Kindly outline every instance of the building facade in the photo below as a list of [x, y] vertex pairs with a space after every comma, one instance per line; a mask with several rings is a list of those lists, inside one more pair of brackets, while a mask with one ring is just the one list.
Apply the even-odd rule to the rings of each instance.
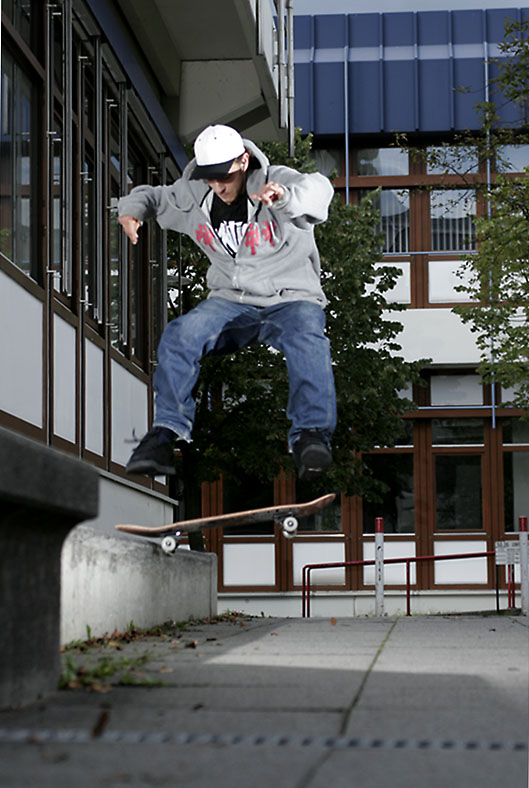
[[132, 521], [160, 524], [174, 520], [176, 503], [165, 480], [128, 479], [123, 470], [137, 437], [141, 438], [152, 421], [152, 379], [158, 339], [167, 319], [167, 235], [154, 222], [145, 227], [137, 248], [127, 243], [116, 220], [117, 200], [137, 183], [165, 184], [177, 179], [189, 159], [183, 149], [208, 122], [231, 123], [244, 134], [272, 140], [288, 138], [288, 43], [291, 27], [287, 13], [281, 19], [284, 48], [277, 48], [278, 33], [271, 3], [226, 2], [221, 5], [208, 0], [180, 3], [175, 11], [165, 3], [136, 0], [62, 0], [46, 4], [37, 0], [2, 0], [0, 174], [0, 424], [87, 460], [101, 469], [101, 517], [92, 525], [112, 534], [115, 522]]
[[[349, 12], [356, 4], [341, 3], [345, 13], [318, 13], [321, 5], [307, 1], [314, 13], [297, 12], [295, 23], [295, 124], [314, 136], [314, 155], [321, 171], [335, 174], [334, 185], [345, 202], [356, 203], [371, 190], [381, 189], [377, 199], [385, 241], [379, 264], [397, 266], [402, 273], [388, 299], [406, 305], [406, 311], [388, 315], [404, 325], [398, 340], [406, 360], [432, 359], [423, 374], [426, 385], [411, 392], [418, 409], [406, 418], [407, 436], [402, 446], [376, 449], [366, 460], [389, 490], [381, 504], [343, 498], [335, 511], [308, 524], [294, 543], [259, 544], [218, 537], [225, 594], [254, 587], [255, 597], [244, 598], [257, 609], [266, 584], [287, 596], [299, 590], [303, 564], [373, 559], [375, 517], [384, 517], [385, 557], [432, 556], [492, 551], [496, 541], [511, 538], [518, 528], [518, 517], [529, 512], [529, 429], [515, 410], [501, 406], [510, 396], [498, 386], [483, 385], [475, 370], [480, 357], [473, 334], [452, 309], [467, 297], [459, 290], [461, 257], [476, 248], [474, 219], [488, 209], [471, 184], [493, 179], [498, 165], [472, 156], [454, 163], [453, 173], [398, 144], [397, 133], [405, 134], [411, 147], [434, 151], [461, 133], [481, 129], [476, 104], [491, 97], [507, 20], [522, 22], [529, 18], [529, 8], [450, 8], [451, 4], [441, 4], [442, 10], [416, 10], [379, 13]], [[412, 564], [415, 611], [493, 608], [496, 573], [494, 557]], [[369, 566], [354, 571], [337, 568], [316, 571], [312, 579], [317, 588], [314, 611], [371, 612], [374, 570]], [[404, 610], [405, 564], [392, 564], [385, 569], [392, 609]], [[519, 144], [502, 149], [503, 168], [518, 177], [529, 164], [529, 146]], [[498, 104], [501, 123], [527, 127], [526, 110]], [[505, 587], [505, 574], [502, 568], [497, 581]], [[291, 494], [287, 481], [279, 495]], [[333, 595], [339, 587], [347, 593]]]
[[[226, 122], [257, 141], [289, 137], [293, 94], [288, 63], [288, 14], [275, 16], [269, 1], [184, 2], [170, 15], [164, 2], [135, 0], [58, 0], [54, 3], [2, 0], [2, 59], [0, 167], [0, 424], [93, 462], [102, 472], [102, 511], [94, 527], [112, 534], [114, 522], [165, 523], [179, 515], [166, 479], [128, 479], [123, 471], [134, 441], [148, 429], [153, 416], [152, 381], [158, 339], [167, 319], [167, 236], [154, 222], [144, 226], [138, 246], [126, 244], [115, 220], [116, 200], [137, 183], [164, 184], [178, 178], [187, 160], [184, 148], [208, 122]], [[457, 175], [443, 176], [394, 146], [395, 131], [406, 132], [418, 146], [437, 146], [463, 128], [478, 129], [475, 103], [486, 96], [507, 17], [526, 19], [528, 8], [395, 13], [299, 14], [294, 21], [295, 124], [314, 135], [316, 161], [324, 173], [338, 172], [334, 184], [345, 201], [356, 202], [365, 192], [381, 186], [379, 201], [386, 241], [380, 264], [395, 264], [403, 271], [391, 298], [407, 305], [400, 339], [406, 359], [432, 358], [424, 374], [428, 386], [413, 392], [419, 409], [409, 418], [405, 445], [374, 451], [369, 461], [391, 488], [382, 506], [340, 496], [333, 508], [303, 523], [298, 538], [288, 543], [273, 524], [251, 533], [211, 533], [207, 546], [219, 555], [219, 590], [226, 606], [257, 612], [298, 614], [302, 566], [314, 562], [370, 559], [374, 550], [374, 517], [385, 517], [387, 557], [485, 551], [516, 528], [517, 516], [528, 512], [529, 432], [501, 402], [505, 392], [482, 386], [474, 370], [479, 356], [472, 336], [451, 309], [462, 297], [456, 288], [459, 253], [475, 245], [473, 218], [485, 208]], [[421, 564], [411, 576], [415, 595], [423, 610], [483, 607], [494, 599], [495, 569], [492, 559], [466, 559], [455, 563]], [[305, 499], [311, 493], [291, 477], [281, 476], [266, 490], [249, 477], [233, 488], [220, 482], [203, 486], [203, 514]], [[319, 590], [314, 611], [371, 612], [374, 572], [368, 567], [358, 572], [327, 569], [314, 578]], [[399, 610], [405, 578], [403, 564], [387, 570], [386, 579]], [[505, 151], [515, 173], [529, 162], [526, 148]], [[489, 177], [483, 162], [468, 162], [477, 179]]]

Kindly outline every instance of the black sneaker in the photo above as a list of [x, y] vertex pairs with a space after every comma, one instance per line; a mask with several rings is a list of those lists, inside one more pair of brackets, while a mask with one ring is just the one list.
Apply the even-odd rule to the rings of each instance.
[[323, 472], [332, 462], [332, 454], [328, 442], [320, 430], [314, 429], [306, 429], [301, 431], [300, 436], [292, 446], [292, 450], [296, 466], [298, 470], [298, 475], [300, 479], [310, 481], [319, 477]]
[[132, 454], [125, 471], [130, 474], [145, 474], [153, 476], [162, 475], [175, 475], [174, 445], [177, 435], [168, 429], [163, 427], [153, 427], [143, 438]]

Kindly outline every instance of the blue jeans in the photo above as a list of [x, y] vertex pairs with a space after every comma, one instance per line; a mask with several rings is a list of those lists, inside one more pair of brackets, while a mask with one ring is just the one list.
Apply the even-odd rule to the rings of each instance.
[[220, 354], [229, 353], [256, 342], [267, 344], [284, 353], [289, 377], [289, 396], [287, 415], [292, 424], [289, 434], [289, 446], [294, 443], [303, 428], [320, 429], [329, 441], [336, 425], [336, 402], [329, 341], [324, 334], [325, 316], [323, 309], [316, 304], [306, 301], [291, 301], [268, 307], [258, 307], [213, 297], [199, 303], [194, 309], [169, 323], [162, 336], [158, 350], [158, 363], [154, 377], [155, 399], [155, 414], [154, 425], [170, 428], [186, 441], [190, 441], [195, 412], [195, 403], [191, 394], [200, 370], [200, 360], [209, 353]]

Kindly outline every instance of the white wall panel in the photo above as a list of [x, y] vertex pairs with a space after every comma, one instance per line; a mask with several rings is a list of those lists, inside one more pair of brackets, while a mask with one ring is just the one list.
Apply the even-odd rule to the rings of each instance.
[[[408, 304], [411, 302], [411, 282], [410, 278], [411, 264], [406, 262], [392, 262], [388, 263], [382, 263], [376, 264], [375, 268], [379, 269], [383, 267], [388, 267], [400, 269], [401, 273], [392, 289], [384, 293], [384, 297], [387, 302], [394, 302]], [[366, 285], [366, 292], [369, 293], [375, 291], [375, 285]]]
[[43, 304], [0, 270], [0, 409], [39, 427], [43, 426], [43, 388], [42, 384], [43, 368]]
[[[384, 559], [397, 558], [414, 557], [416, 554], [416, 543], [413, 541], [384, 541]], [[384, 581], [385, 585], [405, 585], [406, 581], [406, 563], [398, 564], [386, 564], [384, 568]], [[375, 556], [375, 545], [374, 541], [364, 542], [363, 549], [363, 560], [374, 560]], [[375, 585], [375, 566], [364, 566], [364, 585]], [[416, 581], [416, 563], [410, 564], [410, 581], [413, 585]]]
[[274, 586], [276, 581], [275, 574], [275, 545], [263, 543], [251, 544], [235, 544], [223, 543], [223, 563], [224, 569], [223, 574], [224, 586]]
[[147, 431], [148, 426], [148, 386], [116, 362], [112, 361], [111, 371], [112, 381], [112, 428], [111, 435], [112, 441], [111, 458], [115, 462], [125, 466], [136, 444], [130, 442], [134, 433], [140, 440]]
[[54, 319], [54, 367], [53, 372], [54, 388], [53, 419], [54, 434], [71, 442], [75, 442], [76, 430], [76, 329], [55, 314]]
[[464, 263], [460, 260], [451, 259], [447, 260], [434, 259], [429, 261], [428, 266], [429, 288], [429, 303], [447, 303], [464, 302], [469, 300], [468, 294], [458, 291], [457, 288], [463, 284], [468, 284], [470, 279], [464, 267]]
[[[302, 570], [305, 565], [317, 563], [336, 563], [345, 561], [345, 543], [341, 540], [335, 542], [305, 541], [293, 542], [293, 584], [302, 586]], [[345, 568], [325, 568], [311, 571], [311, 586], [324, 585], [345, 585]]]
[[[487, 558], [483, 558], [457, 559], [446, 561], [435, 562], [434, 580], [435, 584], [487, 584]], [[434, 555], [446, 555], [475, 552], [483, 552], [487, 550], [487, 541], [460, 540], [454, 540], [434, 543]]]
[[99, 455], [104, 455], [104, 378], [103, 373], [104, 355], [103, 350], [87, 339], [85, 345], [85, 448]]
[[[156, 526], [174, 522], [175, 516], [173, 504], [163, 496], [155, 494], [148, 494], [140, 488], [127, 480], [117, 480], [101, 474], [99, 485], [99, 512], [98, 517], [88, 522], [89, 528], [123, 539], [130, 540], [136, 538], [115, 531], [115, 525], [119, 523], [126, 523]], [[142, 538], [141, 542], [145, 544]]]
[[402, 354], [408, 362], [421, 358], [431, 358], [433, 364], [474, 364], [479, 362], [479, 354], [475, 339], [468, 326], [464, 325], [460, 317], [447, 308], [433, 308], [431, 309], [409, 309], [404, 312], [393, 312], [389, 311], [383, 314], [387, 319], [399, 321], [403, 326], [403, 331], [397, 336], [396, 340], [402, 347]]

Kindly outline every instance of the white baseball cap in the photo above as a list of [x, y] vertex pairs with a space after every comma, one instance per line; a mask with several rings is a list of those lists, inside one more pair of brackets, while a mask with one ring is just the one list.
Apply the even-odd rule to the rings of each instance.
[[234, 160], [242, 155], [245, 151], [243, 140], [240, 134], [233, 128], [223, 125], [211, 125], [202, 131], [195, 140], [194, 147], [196, 165], [191, 175], [191, 179], [212, 179], [216, 176], [223, 176], [227, 174]]

